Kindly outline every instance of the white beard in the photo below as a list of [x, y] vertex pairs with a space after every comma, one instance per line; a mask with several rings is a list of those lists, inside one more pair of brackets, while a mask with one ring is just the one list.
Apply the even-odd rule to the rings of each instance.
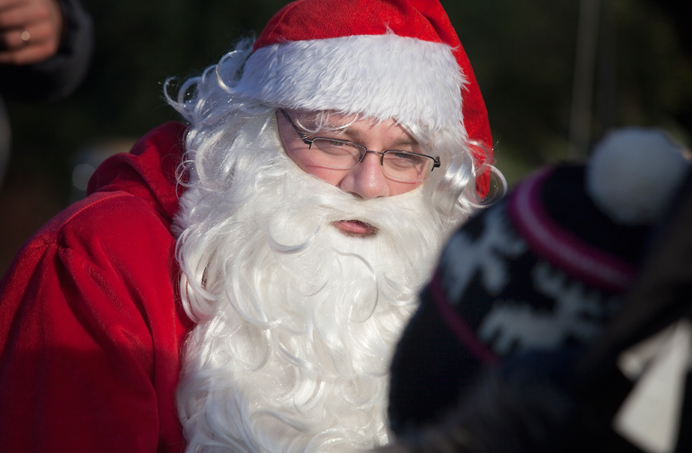
[[[244, 160], [238, 157], [231, 185], [207, 187], [201, 182], [192, 185], [181, 200], [179, 258], [184, 274], [180, 289], [188, 314], [200, 321], [187, 340], [178, 395], [179, 412], [190, 451], [279, 452], [349, 451], [371, 448], [388, 442], [385, 418], [390, 358], [402, 329], [415, 307], [417, 291], [430, 273], [439, 249], [452, 225], [432, 208], [422, 187], [400, 196], [364, 201], [306, 174], [276, 148], [273, 152], [257, 152]], [[331, 224], [337, 220], [359, 219], [379, 228], [375, 237], [346, 237]]]

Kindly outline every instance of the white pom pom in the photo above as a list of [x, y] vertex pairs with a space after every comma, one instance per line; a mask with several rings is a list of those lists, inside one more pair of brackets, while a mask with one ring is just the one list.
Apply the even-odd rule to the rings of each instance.
[[659, 130], [652, 129], [628, 128], [613, 132], [597, 145], [587, 167], [586, 183], [587, 191], [596, 205], [613, 220], [619, 223], [633, 225], [653, 223], [660, 216], [682, 181], [689, 167], [689, 162], [682, 156], [682, 149], [675, 145], [666, 134]]

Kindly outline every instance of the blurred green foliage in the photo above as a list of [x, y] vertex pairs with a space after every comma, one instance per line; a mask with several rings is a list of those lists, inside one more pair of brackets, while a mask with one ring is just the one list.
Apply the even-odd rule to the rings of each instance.
[[[96, 34], [96, 51], [88, 78], [76, 94], [68, 100], [50, 105], [9, 104], [14, 138], [10, 180], [35, 171], [51, 181], [57, 194], [67, 203], [72, 158], [79, 149], [96, 140], [109, 137], [137, 137], [158, 124], [178, 117], [162, 98], [162, 83], [168, 76], [188, 77], [218, 60], [238, 38], [253, 32], [258, 33], [274, 12], [287, 2], [280, 0], [122, 0], [115, 2], [82, 0], [94, 19]], [[579, 5], [578, 0], [442, 0], [473, 64], [487, 104], [497, 152], [497, 162], [511, 183], [542, 163], [566, 157]], [[681, 49], [669, 18], [650, 0], [612, 0], [613, 21], [605, 27], [613, 49], [601, 59], [614, 82], [614, 92], [605, 93], [597, 81], [594, 105], [593, 137], [597, 140], [608, 126], [637, 125], [665, 127], [681, 140], [689, 140], [690, 126], [680, 119], [692, 110], [692, 65]], [[608, 94], [615, 110], [608, 122], [603, 121], [599, 99]]]

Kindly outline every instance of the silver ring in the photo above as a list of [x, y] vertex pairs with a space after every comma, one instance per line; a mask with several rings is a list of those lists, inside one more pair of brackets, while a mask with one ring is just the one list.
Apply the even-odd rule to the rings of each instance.
[[22, 41], [26, 44], [28, 44], [31, 38], [31, 36], [28, 30], [24, 29], [21, 33], [20, 37]]

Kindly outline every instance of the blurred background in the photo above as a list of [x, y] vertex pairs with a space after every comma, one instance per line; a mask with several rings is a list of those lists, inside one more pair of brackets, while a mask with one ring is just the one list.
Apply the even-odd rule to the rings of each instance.
[[[629, 125], [656, 126], [667, 130], [673, 138], [689, 148], [692, 134], [692, 2], [685, 0], [442, 0], [474, 67], [488, 108], [496, 152], [496, 164], [512, 184], [540, 165], [557, 160], [583, 158], [589, 147], [610, 128]], [[81, 196], [92, 167], [105, 156], [118, 151], [127, 151], [136, 139], [160, 123], [179, 118], [162, 98], [162, 82], [169, 76], [188, 77], [217, 61], [239, 37], [258, 32], [287, 0], [121, 0], [117, 2], [81, 0], [93, 19], [96, 39], [93, 61], [84, 83], [70, 99], [50, 104], [6, 103], [12, 130], [12, 151], [9, 169], [0, 191], [0, 274], [5, 272], [18, 248], [46, 221]]]

